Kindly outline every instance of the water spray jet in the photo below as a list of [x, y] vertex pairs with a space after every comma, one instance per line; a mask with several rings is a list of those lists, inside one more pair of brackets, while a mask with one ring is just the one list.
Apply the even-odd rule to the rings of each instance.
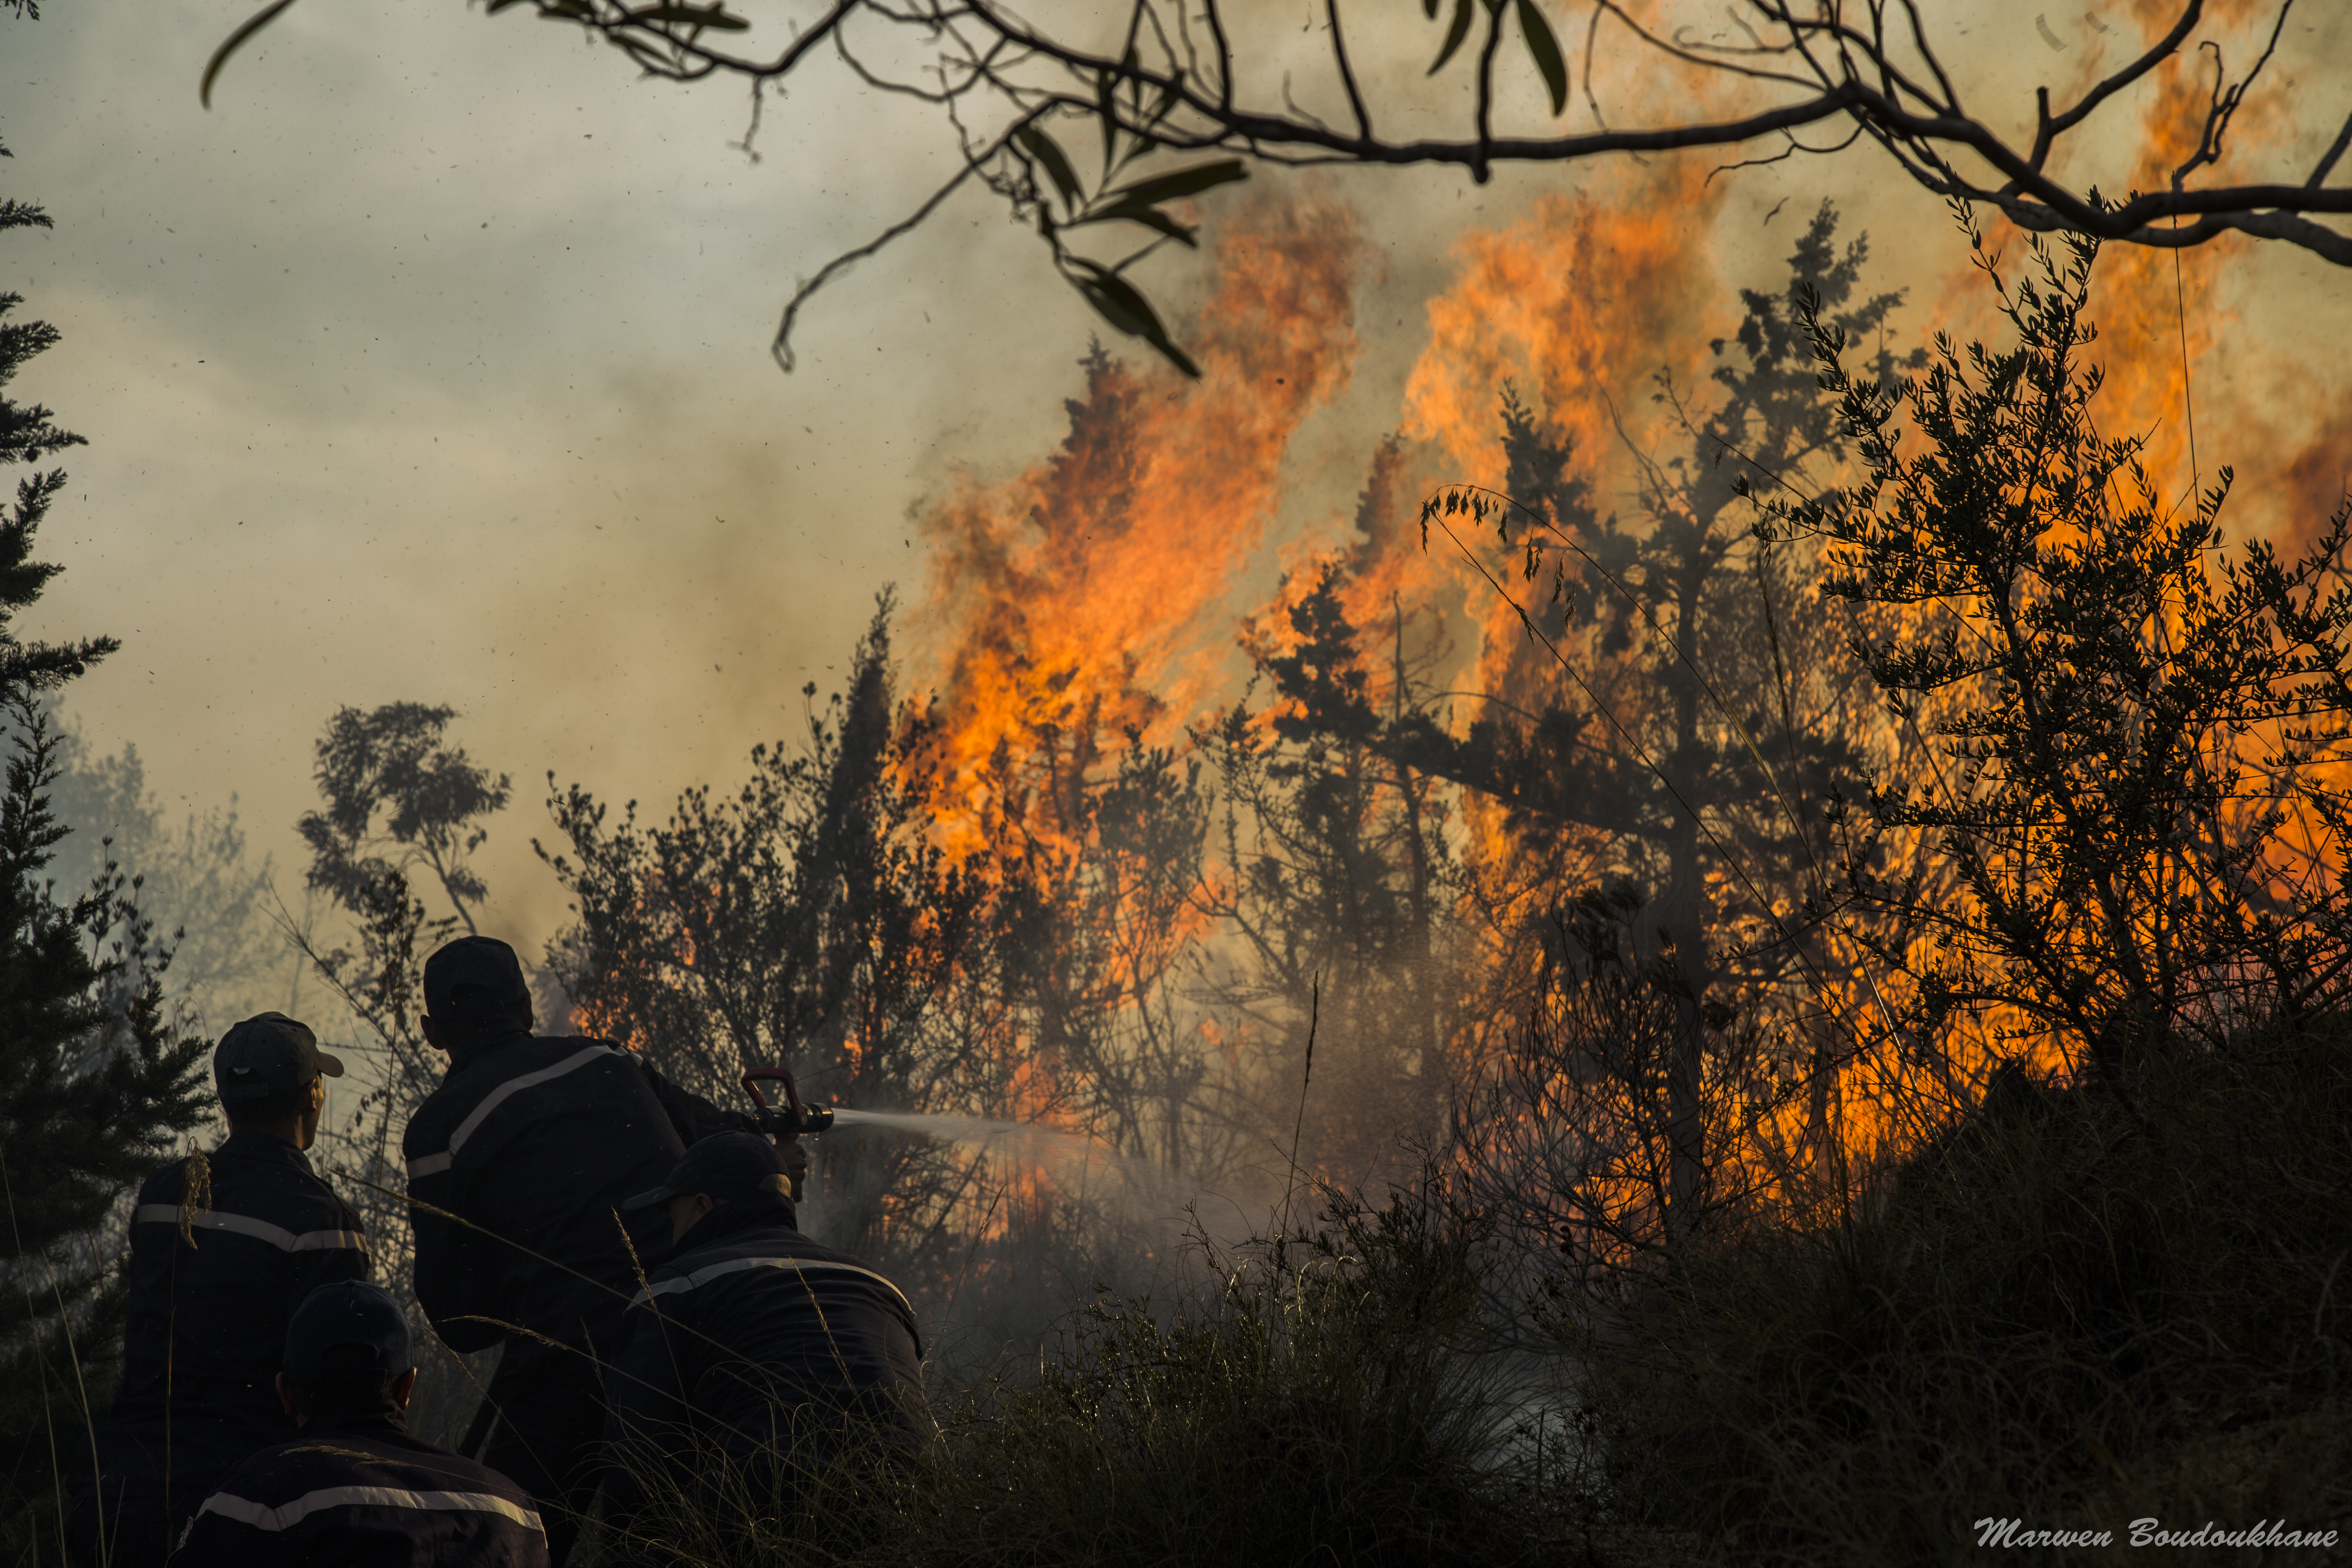
[[[759, 1132], [771, 1137], [795, 1137], [860, 1126], [919, 1134], [954, 1143], [981, 1145], [992, 1150], [1010, 1144], [1019, 1157], [1081, 1187], [1097, 1169], [1108, 1171], [1130, 1194], [1155, 1190], [1164, 1184], [1164, 1173], [1146, 1163], [1125, 1158], [1087, 1134], [1049, 1125], [965, 1115], [905, 1113], [807, 1105], [800, 1098], [792, 1074], [783, 1068], [752, 1068], [744, 1071], [740, 1082], [758, 1108], [752, 1112]], [[772, 1106], [760, 1086], [762, 1081], [782, 1083], [785, 1104]]]

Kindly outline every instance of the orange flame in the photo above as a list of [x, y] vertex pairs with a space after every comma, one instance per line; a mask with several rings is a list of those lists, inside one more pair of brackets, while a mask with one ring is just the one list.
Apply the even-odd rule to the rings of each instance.
[[1069, 405], [1071, 429], [1055, 458], [1008, 483], [990, 486], [968, 479], [923, 523], [939, 551], [930, 611], [942, 630], [937, 705], [943, 724], [932, 754], [949, 792], [945, 840], [960, 854], [978, 848], [984, 819], [1029, 806], [1006, 765], [1033, 757], [1045, 739], [1085, 758], [1106, 734], [1160, 734], [1167, 714], [1189, 717], [1231, 672], [1220, 606], [1276, 511], [1282, 455], [1302, 421], [1348, 382], [1357, 353], [1350, 286], [1360, 247], [1351, 216], [1334, 203], [1256, 201], [1217, 243], [1214, 287], [1193, 339], [1203, 375], [1193, 384], [1161, 367], [1138, 372], [1100, 355], [1089, 362], [1087, 396]]

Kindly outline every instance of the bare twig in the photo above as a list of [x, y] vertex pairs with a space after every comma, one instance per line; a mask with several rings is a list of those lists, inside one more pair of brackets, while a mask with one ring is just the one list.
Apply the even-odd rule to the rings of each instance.
[[1332, 39], [1333, 57], [1354, 114], [1360, 137], [1370, 140], [1374, 134], [1370, 115], [1347, 55], [1337, 0], [1327, 0], [1328, 25]]

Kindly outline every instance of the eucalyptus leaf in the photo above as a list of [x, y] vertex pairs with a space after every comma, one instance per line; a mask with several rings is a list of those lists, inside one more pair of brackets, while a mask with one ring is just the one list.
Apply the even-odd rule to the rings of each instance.
[[706, 8], [682, 5], [658, 5], [629, 13], [628, 20], [636, 23], [655, 23], [729, 31], [746, 30], [750, 25], [747, 20], [727, 14], [721, 5], [714, 5]]
[[1043, 166], [1066, 203], [1074, 209], [1078, 205], [1082, 188], [1066, 154], [1046, 132], [1031, 125], [1016, 132], [1016, 139], [1022, 148]]
[[1104, 194], [1108, 200], [1148, 205], [1194, 195], [1222, 184], [1242, 181], [1247, 177], [1247, 168], [1237, 159], [1196, 166], [1139, 181]]
[[1564, 57], [1550, 26], [1533, 0], [1516, 0], [1517, 17], [1530, 53], [1549, 93], [1552, 113], [1556, 116], [1564, 110], [1568, 94], [1568, 73]]
[[1101, 129], [1103, 150], [1102, 153], [1104, 176], [1108, 178], [1115, 158], [1117, 128], [1116, 100], [1117, 74], [1107, 68], [1097, 74], [1097, 109]]
[[1118, 221], [1134, 222], [1151, 228], [1189, 247], [1197, 248], [1196, 228], [1179, 222], [1157, 208], [1123, 202], [1095, 209], [1066, 226], [1073, 228], [1088, 225]]
[[1455, 9], [1440, 53], [1427, 74], [1433, 75], [1446, 65], [1466, 38], [1474, 9], [1473, 0], [1455, 0]]
[[1156, 312], [1139, 290], [1111, 268], [1084, 258], [1071, 258], [1070, 265], [1076, 269], [1076, 279], [1090, 300], [1099, 297], [1110, 302], [1105, 317], [1126, 331], [1140, 336], [1164, 331]]
[[1196, 227], [1183, 224], [1156, 208], [1121, 215], [1153, 229], [1190, 248], [1197, 248]]
[[1198, 378], [1201, 373], [1197, 364], [1171, 342], [1152, 307], [1140, 292], [1112, 270], [1081, 258], [1072, 258], [1070, 277], [1081, 293], [1104, 319], [1125, 333], [1143, 338], [1186, 375]]

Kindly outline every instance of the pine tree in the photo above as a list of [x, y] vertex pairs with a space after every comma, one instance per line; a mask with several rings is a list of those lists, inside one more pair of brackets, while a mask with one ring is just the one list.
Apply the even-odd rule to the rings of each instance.
[[[165, 1020], [161, 976], [168, 957], [131, 900], [137, 885], [110, 863], [89, 889], [63, 902], [42, 873], [67, 831], [47, 798], [59, 769], [58, 743], [43, 706], [45, 697], [119, 647], [106, 637], [56, 645], [21, 640], [13, 624], [61, 568], [32, 558], [37, 529], [68, 478], [55, 468], [19, 479], [13, 506], [0, 516], [0, 704], [11, 746], [0, 810], [0, 1552], [14, 1561], [39, 1555], [57, 1519], [58, 1468], [103, 1400], [119, 1335], [121, 1236], [105, 1223], [124, 1187], [163, 1156], [173, 1137], [200, 1121], [203, 1039], [176, 1037]], [[4, 390], [19, 368], [58, 339], [48, 322], [0, 321], [0, 462], [37, 464], [83, 439], [56, 425], [47, 407], [8, 400]], [[0, 200], [0, 229], [51, 226], [37, 205]], [[20, 294], [0, 291], [0, 319], [23, 302]]]

